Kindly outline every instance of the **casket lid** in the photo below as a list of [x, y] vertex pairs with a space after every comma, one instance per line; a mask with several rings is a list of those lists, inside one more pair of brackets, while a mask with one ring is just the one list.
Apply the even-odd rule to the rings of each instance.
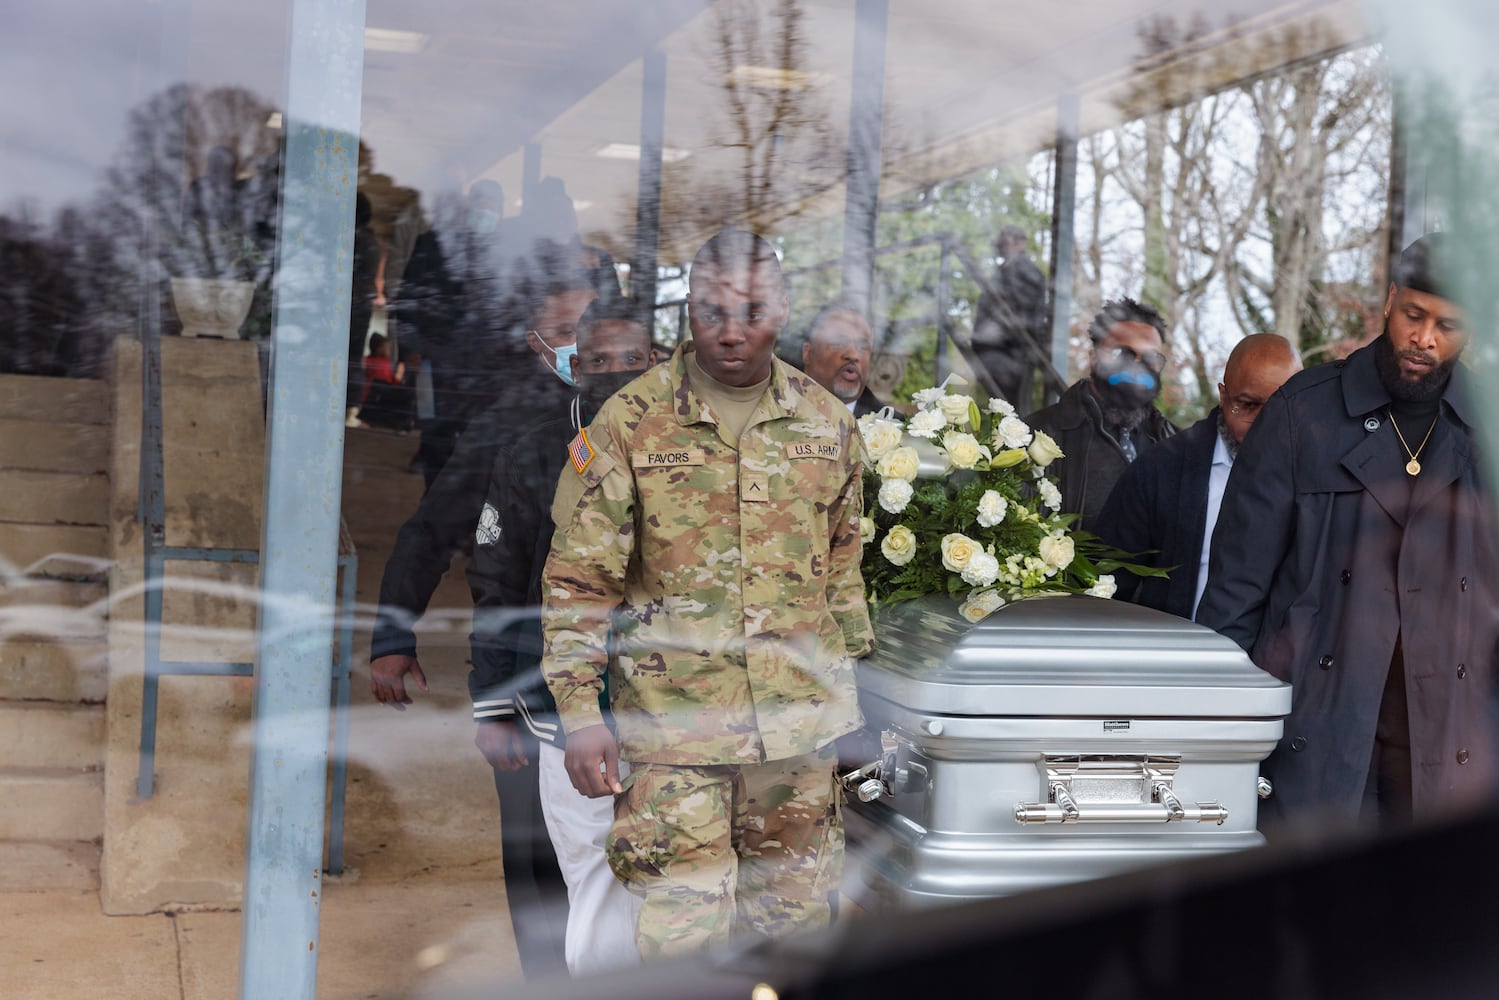
[[1047, 595], [1013, 602], [973, 626], [960, 617], [947, 600], [912, 601], [878, 615], [875, 652], [859, 665], [860, 690], [917, 712], [965, 716], [1151, 718], [1262, 718], [1288, 715], [1291, 705], [1290, 686], [1259, 669], [1235, 643], [1206, 628], [1164, 613], [1118, 601], [1074, 595]]

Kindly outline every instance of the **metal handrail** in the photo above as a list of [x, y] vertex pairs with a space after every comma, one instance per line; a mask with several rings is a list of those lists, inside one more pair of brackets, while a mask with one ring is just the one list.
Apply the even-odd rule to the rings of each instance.
[[[141, 801], [153, 797], [160, 678], [164, 676], [200, 676], [253, 677], [253, 662], [162, 660], [161, 647], [166, 561], [259, 565], [260, 550], [209, 546], [178, 546], [166, 544], [164, 447], [159, 303], [151, 295], [140, 333], [142, 348], [142, 436], [137, 515], [143, 526], [144, 587], [144, 662], [137, 795]], [[342, 873], [350, 705], [352, 690], [353, 630], [357, 577], [357, 554], [346, 524], [341, 521], [337, 567], [341, 578], [334, 661], [333, 715], [334, 727], [328, 854], [325, 870], [333, 874]]]

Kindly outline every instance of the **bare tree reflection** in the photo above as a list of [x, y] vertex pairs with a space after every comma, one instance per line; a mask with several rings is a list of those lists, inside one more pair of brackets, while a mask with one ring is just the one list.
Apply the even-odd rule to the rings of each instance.
[[805, 13], [801, 0], [777, 0], [767, 12], [765, 4], [731, 0], [715, 6], [711, 38], [713, 83], [721, 97], [721, 119], [707, 150], [733, 150], [738, 163], [729, 171], [707, 169], [702, 157], [664, 167], [664, 218], [686, 233], [700, 233], [729, 222], [764, 227], [779, 212], [793, 211], [799, 200], [839, 182], [843, 167], [841, 139], [832, 126], [828, 100], [821, 90], [821, 78], [808, 70]]
[[1195, 418], [1202, 400], [1212, 400], [1215, 375], [1236, 335], [1276, 331], [1299, 345], [1309, 364], [1356, 343], [1377, 328], [1379, 279], [1387, 237], [1387, 194], [1392, 104], [1381, 56], [1373, 49], [1354, 50], [1221, 86], [1254, 64], [1284, 65], [1287, 53], [1317, 49], [1316, 28], [1289, 28], [1251, 46], [1174, 65], [1167, 58], [1197, 44], [1211, 29], [1201, 20], [1183, 26], [1157, 18], [1139, 33], [1143, 57], [1160, 59], [1167, 68], [1143, 76], [1119, 101], [1129, 120], [1082, 140], [1075, 316], [1088, 316], [1102, 296], [1135, 289], [1169, 318], [1171, 356], [1194, 391], [1173, 401], [1184, 419]]

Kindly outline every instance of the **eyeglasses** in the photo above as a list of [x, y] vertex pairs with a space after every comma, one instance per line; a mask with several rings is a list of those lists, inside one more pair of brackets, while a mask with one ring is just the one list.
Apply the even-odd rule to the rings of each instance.
[[1229, 413], [1236, 415], [1245, 415], [1254, 417], [1264, 405], [1264, 401], [1252, 400], [1235, 400], [1228, 408]]
[[1143, 354], [1123, 345], [1099, 345], [1096, 349], [1097, 357], [1107, 364], [1116, 365], [1131, 361], [1138, 361], [1155, 374], [1161, 374], [1166, 364], [1166, 357], [1162, 352], [1147, 349]]

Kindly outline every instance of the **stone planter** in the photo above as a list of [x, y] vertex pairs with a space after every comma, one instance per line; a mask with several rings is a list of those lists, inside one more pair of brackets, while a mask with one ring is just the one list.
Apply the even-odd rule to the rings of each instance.
[[224, 339], [239, 339], [241, 327], [248, 315], [254, 294], [254, 282], [236, 280], [172, 277], [171, 284], [174, 306], [183, 326], [182, 336], [191, 337], [214, 337]]

